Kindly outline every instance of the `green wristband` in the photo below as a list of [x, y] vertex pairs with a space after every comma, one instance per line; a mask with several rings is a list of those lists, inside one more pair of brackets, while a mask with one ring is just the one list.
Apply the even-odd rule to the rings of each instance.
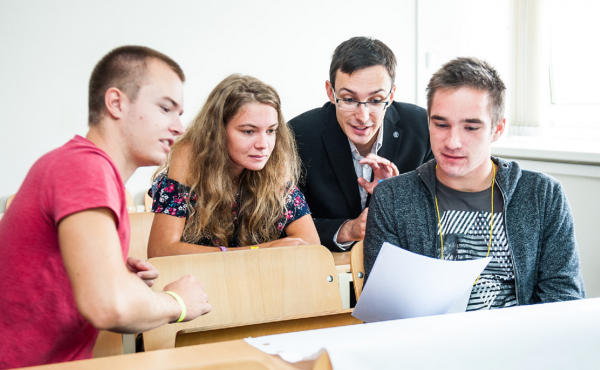
[[184, 320], [185, 317], [187, 312], [186, 311], [186, 307], [184, 302], [180, 296], [176, 293], [171, 291], [166, 291], [164, 292], [170, 295], [177, 300], [177, 301], [180, 305], [181, 309], [181, 314], [177, 322], [178, 323]]

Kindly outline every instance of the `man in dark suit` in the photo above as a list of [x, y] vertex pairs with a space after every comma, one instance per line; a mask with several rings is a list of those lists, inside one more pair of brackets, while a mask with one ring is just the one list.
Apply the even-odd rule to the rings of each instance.
[[289, 122], [294, 131], [299, 152], [306, 175], [301, 187], [314, 218], [321, 242], [332, 251], [345, 251], [356, 241], [363, 240], [370, 196], [375, 186], [382, 180], [414, 169], [433, 158], [429, 140], [428, 121], [425, 109], [411, 104], [394, 102], [396, 60], [392, 51], [380, 41], [364, 37], [355, 37], [340, 44], [335, 50], [330, 67], [330, 80], [326, 82], [326, 89], [329, 100], [324, 106], [304, 113]]

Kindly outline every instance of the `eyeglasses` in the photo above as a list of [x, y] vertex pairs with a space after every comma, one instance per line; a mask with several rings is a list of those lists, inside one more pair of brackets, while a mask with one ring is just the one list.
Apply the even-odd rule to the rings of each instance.
[[[366, 102], [361, 102], [351, 99], [340, 99], [336, 98], [335, 93], [332, 88], [333, 95], [337, 105], [341, 110], [348, 111], [357, 111], [361, 104], [364, 104], [366, 109], [367, 109], [371, 112], [375, 112], [385, 110], [388, 105], [389, 105], [390, 101], [377, 100]], [[384, 97], [386, 98], [390, 95], [392, 90]]]

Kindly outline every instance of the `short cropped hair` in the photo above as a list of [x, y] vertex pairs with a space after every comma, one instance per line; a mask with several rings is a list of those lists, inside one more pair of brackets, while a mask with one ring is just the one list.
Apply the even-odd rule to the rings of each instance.
[[489, 64], [485, 61], [470, 57], [461, 57], [450, 61], [442, 66], [431, 78], [426, 89], [427, 93], [427, 109], [428, 117], [430, 114], [434, 96], [436, 92], [441, 89], [457, 89], [461, 87], [468, 87], [487, 92], [490, 98], [490, 112], [492, 119], [492, 128], [504, 118], [505, 106], [505, 93], [506, 87], [496, 70]]
[[115, 87], [125, 93], [130, 100], [135, 101], [140, 88], [145, 82], [147, 66], [149, 60], [154, 59], [161, 61], [168, 65], [178, 76], [182, 82], [185, 82], [185, 77], [183, 71], [177, 63], [167, 56], [157, 51], [147, 47], [139, 46], [122, 46], [111, 51], [100, 60], [95, 67], [90, 78], [88, 104], [89, 111], [88, 116], [88, 123], [91, 127], [97, 125], [106, 111], [105, 102], [105, 93], [110, 87]]
[[396, 59], [392, 51], [382, 42], [378, 40], [366, 37], [354, 37], [342, 43], [335, 49], [330, 66], [329, 76], [332, 87], [335, 88], [335, 82], [336, 74], [338, 70], [349, 75], [358, 70], [373, 66], [381, 65], [385, 67], [391, 79], [393, 87], [395, 79]]

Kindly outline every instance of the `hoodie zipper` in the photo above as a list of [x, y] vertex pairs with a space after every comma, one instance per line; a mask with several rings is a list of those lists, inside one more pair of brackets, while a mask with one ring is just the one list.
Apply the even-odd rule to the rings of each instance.
[[[506, 236], [508, 242], [508, 246], [511, 252], [512, 263], [515, 279], [515, 296], [518, 307], [519, 304], [519, 299], [517, 285], [518, 287], [518, 274], [517, 267], [515, 262], [514, 253], [510, 239], [506, 220], [507, 208], [507, 204], [505, 195], [503, 190], [500, 185], [496, 181], [496, 186], [497, 184], [499, 189], [502, 196], [504, 205], [503, 208], [504, 210], [503, 215], [503, 219]], [[502, 164], [498, 163], [498, 167], [500, 168]]]

